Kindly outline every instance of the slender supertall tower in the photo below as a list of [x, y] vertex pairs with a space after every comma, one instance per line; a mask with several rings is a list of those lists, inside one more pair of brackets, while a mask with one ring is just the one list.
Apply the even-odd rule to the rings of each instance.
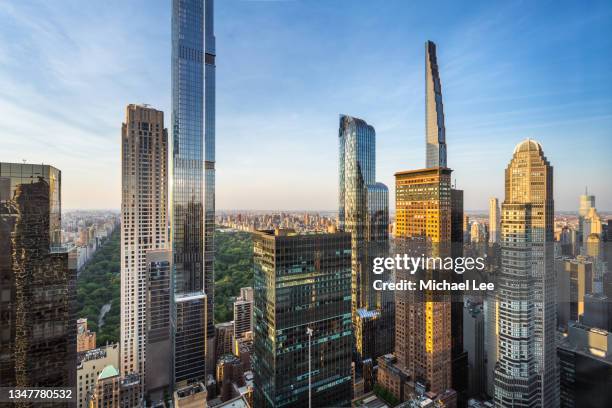
[[428, 40], [425, 44], [425, 89], [426, 111], [426, 168], [443, 167], [447, 167], [447, 155], [444, 120], [441, 85], [436, 53], [436, 44]]
[[122, 126], [121, 149], [122, 170], [121, 243], [121, 313], [120, 317], [121, 357], [120, 369], [122, 377], [135, 373], [140, 374], [141, 384], [145, 385], [145, 346], [147, 341], [146, 320], [146, 290], [147, 274], [146, 255], [148, 251], [166, 248], [167, 238], [167, 185], [168, 177], [167, 154], [167, 131], [164, 127], [163, 112], [144, 105], [129, 104], [126, 108], [125, 121]]
[[516, 146], [512, 159], [505, 172], [505, 199], [502, 205], [501, 238], [501, 271], [498, 283], [498, 359], [495, 368], [495, 406], [506, 407], [553, 407], [558, 405], [558, 383], [556, 372], [555, 332], [556, 328], [555, 277], [553, 263], [553, 170], [538, 142], [527, 139]]
[[175, 360], [175, 383], [198, 381], [205, 378], [205, 356], [210, 370], [214, 365], [210, 357], [214, 356], [213, 293], [214, 274], [213, 269], [214, 245], [215, 122], [215, 38], [213, 32], [213, 0], [173, 0], [172, 19], [172, 121], [171, 168], [172, 174], [171, 235], [173, 255], [173, 273], [175, 292], [175, 319], [174, 338]]
[[388, 291], [375, 291], [372, 285], [375, 276], [372, 272], [372, 262], [375, 257], [387, 257], [389, 251], [388, 228], [388, 189], [384, 184], [375, 182], [375, 129], [364, 120], [341, 114], [339, 126], [339, 228], [352, 234], [351, 248], [352, 252], [352, 312], [354, 327], [357, 368], [361, 370], [361, 362], [391, 352], [393, 345], [393, 297]]

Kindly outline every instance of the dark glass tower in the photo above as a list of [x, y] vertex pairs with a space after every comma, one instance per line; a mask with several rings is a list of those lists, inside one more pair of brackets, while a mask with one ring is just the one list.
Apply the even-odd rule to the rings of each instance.
[[213, 0], [173, 0], [172, 19], [172, 176], [171, 213], [175, 296], [175, 382], [205, 380], [205, 353], [210, 370], [214, 365], [210, 358], [214, 353], [210, 345], [214, 344], [213, 305], [214, 210], [215, 144], [215, 40], [213, 32]]
[[425, 73], [426, 109], [426, 168], [439, 167], [447, 167], [447, 154], [445, 133], [444, 116], [441, 87], [436, 51], [436, 45], [431, 41], [427, 41], [425, 45], [426, 67]]
[[311, 347], [312, 407], [350, 406], [351, 394], [351, 345], [352, 341], [351, 318], [351, 234], [343, 233], [299, 235], [289, 231], [259, 231], [253, 234], [254, 248], [254, 352], [252, 361], [254, 374], [254, 407], [308, 407], [309, 339], [306, 329], [312, 329]]
[[385, 257], [389, 255], [388, 213], [388, 189], [384, 184], [376, 182], [375, 167], [375, 130], [362, 119], [341, 115], [339, 126], [339, 228], [351, 233], [352, 263], [352, 315], [354, 327], [357, 369], [361, 368], [361, 362], [368, 359], [374, 360], [379, 356], [389, 353], [393, 350], [394, 319], [393, 314], [394, 303], [392, 291], [375, 291], [372, 284], [375, 279], [389, 280], [388, 276], [373, 275], [372, 261], [376, 257]]
[[172, 305], [171, 268], [171, 250], [149, 250], [146, 255], [147, 284], [146, 289], [146, 328], [147, 332], [146, 341], [146, 353], [150, 358], [146, 365], [146, 379], [145, 396], [150, 403], [163, 401], [164, 395], [172, 393], [172, 381], [173, 377], [172, 366], [172, 357], [173, 353], [172, 346], [171, 315]]
[[0, 163], [0, 311], [0, 387], [76, 387], [76, 324], [75, 307], [76, 285], [76, 260], [69, 249], [60, 245], [61, 217], [61, 172], [52, 166], [8, 163]]

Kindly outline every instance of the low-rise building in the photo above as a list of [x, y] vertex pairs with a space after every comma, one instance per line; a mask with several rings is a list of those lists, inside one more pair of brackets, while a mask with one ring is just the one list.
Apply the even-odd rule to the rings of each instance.
[[111, 365], [117, 368], [119, 361], [119, 348], [118, 344], [113, 344], [85, 351], [78, 354], [77, 375], [77, 406], [80, 408], [86, 408], [90, 405], [88, 401], [90, 395], [93, 391], [97, 378], [105, 367]]
[[173, 397], [174, 403], [174, 408], [207, 408], [207, 393], [206, 388], [203, 383], [200, 382], [177, 389], [174, 393]]

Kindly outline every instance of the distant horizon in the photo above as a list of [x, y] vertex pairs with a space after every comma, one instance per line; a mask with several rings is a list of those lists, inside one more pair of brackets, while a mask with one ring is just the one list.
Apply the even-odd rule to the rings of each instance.
[[[262, 212], [299, 212], [328, 213], [338, 213], [337, 209], [333, 210], [315, 209], [241, 209], [238, 208], [234, 209], [216, 209], [214, 214], [225, 212], [255, 212], [253, 213]], [[121, 209], [119, 208], [63, 208], [61, 212], [82, 211], [107, 211], [120, 213]], [[475, 213], [479, 214], [483, 213], [488, 214], [489, 210], [485, 209], [478, 210], [464, 209], [464, 213]], [[578, 209], [574, 210], [554, 210], [555, 214], [567, 213], [572, 214], [578, 214]], [[597, 212], [602, 216], [612, 216], [612, 210], [603, 210], [597, 209]], [[389, 211], [391, 214], [395, 213], [395, 209]]]

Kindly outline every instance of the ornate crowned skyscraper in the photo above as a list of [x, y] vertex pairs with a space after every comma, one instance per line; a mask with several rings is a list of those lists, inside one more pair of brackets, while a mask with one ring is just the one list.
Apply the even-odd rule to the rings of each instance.
[[558, 384], [556, 375], [555, 334], [556, 325], [555, 278], [553, 263], [553, 170], [538, 142], [527, 139], [516, 146], [512, 159], [505, 172], [505, 199], [502, 205], [501, 238], [501, 271], [497, 286], [499, 319], [498, 348], [498, 360], [495, 367], [495, 406], [506, 407], [555, 407], [558, 403]]
[[205, 352], [209, 371], [214, 366], [210, 356], [214, 356], [213, 293], [214, 274], [213, 269], [214, 247], [213, 237], [214, 229], [215, 139], [215, 38], [213, 32], [213, 0], [173, 0], [172, 17], [172, 123], [171, 164], [172, 178], [171, 205], [172, 241], [175, 295], [175, 382], [205, 380]]
[[375, 182], [375, 130], [363, 120], [341, 114], [339, 128], [339, 228], [352, 234], [352, 311], [355, 334], [356, 359], [359, 363], [368, 358], [374, 359], [378, 356], [391, 352], [393, 348], [393, 299], [389, 291], [375, 291], [372, 285], [375, 276], [372, 271], [372, 262], [374, 257], [387, 257], [389, 250], [388, 225], [388, 189], [384, 184]]
[[447, 155], [443, 107], [442, 98], [441, 85], [436, 53], [436, 45], [431, 41], [427, 41], [425, 45], [425, 63], [426, 67], [425, 74], [426, 120], [426, 168], [443, 167], [447, 167]]

